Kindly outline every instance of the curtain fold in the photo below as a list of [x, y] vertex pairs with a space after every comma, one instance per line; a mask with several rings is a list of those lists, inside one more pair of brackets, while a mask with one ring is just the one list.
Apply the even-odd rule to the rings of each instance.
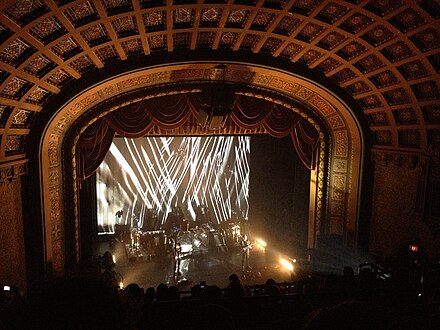
[[135, 138], [145, 136], [149, 130], [153, 127], [154, 123], [149, 112], [145, 108], [142, 101], [137, 103], [131, 104], [120, 109], [110, 113], [104, 117], [109, 126], [118, 134], [130, 138]]
[[292, 128], [296, 125], [297, 121], [301, 119], [301, 116], [285, 108], [281, 108], [276, 105], [264, 122], [264, 126], [267, 131], [271, 135], [275, 137], [285, 137], [291, 132]]
[[296, 123], [293, 130], [290, 133], [293, 144], [296, 151], [302, 163], [310, 170], [315, 169], [318, 150], [319, 135], [312, 125], [303, 118]]
[[113, 129], [108, 124], [105, 118], [101, 118], [89, 126], [81, 135], [78, 141], [76, 150], [77, 156], [77, 167], [78, 177], [82, 180], [84, 180], [94, 173], [94, 172], [102, 162], [113, 140], [115, 133]]
[[240, 96], [234, 107], [230, 117], [234, 123], [241, 127], [245, 129], [254, 129], [260, 126], [265, 119], [270, 113], [274, 107], [273, 103], [262, 100], [257, 99], [244, 96]]
[[[78, 177], [83, 180], [90, 176], [98, 168], [105, 156], [111, 144], [115, 134], [130, 138], [137, 138], [147, 135], [158, 127], [165, 130], [176, 129], [189, 123], [197, 123], [198, 110], [201, 106], [199, 98], [195, 95], [178, 94], [134, 103], [112, 112], [92, 124], [81, 134], [77, 146], [77, 163]], [[260, 131], [262, 127], [266, 132], [275, 137], [284, 137], [290, 134], [296, 151], [304, 165], [309, 169], [314, 169], [319, 135], [314, 127], [298, 114], [289, 109], [271, 102], [246, 96], [237, 96], [233, 108], [226, 124], [238, 127], [238, 131], [242, 130], [251, 135], [253, 130]]]

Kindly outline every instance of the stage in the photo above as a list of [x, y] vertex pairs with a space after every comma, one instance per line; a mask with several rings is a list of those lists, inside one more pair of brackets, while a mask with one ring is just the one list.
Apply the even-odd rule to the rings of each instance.
[[110, 240], [101, 242], [96, 246], [95, 255], [102, 255], [109, 250], [114, 256], [115, 266], [114, 270], [121, 276], [123, 287], [131, 283], [135, 283], [144, 288], [152, 287], [156, 288], [161, 283], [165, 283], [169, 286], [176, 285], [183, 291], [189, 290], [193, 286], [203, 281], [208, 285], [216, 285], [224, 289], [229, 282], [228, 277], [233, 273], [238, 274], [242, 282], [250, 285], [259, 284], [264, 284], [268, 278], [272, 278], [277, 282], [291, 282], [295, 275], [295, 270], [291, 271], [283, 267], [279, 262], [280, 256], [256, 245], [250, 250], [248, 268], [242, 271], [242, 252], [238, 249], [209, 249], [201, 251], [196, 251], [182, 260], [186, 263], [178, 277], [175, 272], [176, 262], [172, 254], [150, 257], [140, 249], [138, 255], [127, 253], [127, 247], [123, 242]]

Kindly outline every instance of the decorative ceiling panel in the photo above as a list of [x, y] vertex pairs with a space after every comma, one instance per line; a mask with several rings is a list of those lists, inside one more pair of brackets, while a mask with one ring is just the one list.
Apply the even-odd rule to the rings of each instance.
[[301, 14], [307, 16], [323, 1], [321, 0], [296, 0], [292, 6], [290, 10], [292, 12]]
[[206, 8], [202, 10], [200, 25], [204, 27], [217, 27], [219, 24], [223, 11], [221, 8]]
[[362, 73], [367, 73], [382, 67], [385, 65], [378, 56], [377, 56], [373, 54], [367, 56], [360, 60], [355, 63], [354, 64], [355, 67], [359, 69]]
[[[190, 60], [188, 48], [196, 54], [199, 49], [210, 58], [227, 58], [221, 52], [227, 48], [243, 60], [262, 53], [268, 67], [287, 61], [300, 63], [310, 69], [310, 73], [331, 86], [339, 85], [338, 90], [358, 105], [357, 111], [372, 128], [373, 144], [396, 148], [426, 148], [427, 141], [436, 141], [438, 129], [432, 125], [439, 125], [440, 81], [440, 3], [434, 0], [290, 0], [214, 1], [180, 0], [0, 0], [0, 127], [21, 129], [25, 111], [35, 106], [40, 107], [56, 94], [62, 98], [64, 90], [81, 78], [83, 74], [105, 69], [113, 65], [132, 68], [131, 60], [145, 58], [144, 65], [149, 65], [149, 56], [155, 56], [166, 62], [167, 55], [177, 62]], [[0, 162], [24, 150], [27, 132], [17, 138], [18, 144], [0, 155]], [[419, 131], [419, 140], [406, 132], [406, 128]], [[0, 143], [0, 150], [6, 150], [5, 144], [8, 136], [4, 134]], [[38, 118], [40, 111], [32, 111], [28, 117]]]
[[380, 99], [377, 95], [371, 95], [359, 99], [357, 100], [361, 107], [361, 108], [365, 110], [370, 109], [382, 107], [383, 105]]
[[68, 37], [64, 39], [63, 39], [55, 44], [51, 49], [53, 53], [54, 53], [58, 56], [63, 60], [66, 60], [78, 54], [83, 51], [82, 49], [76, 42], [72, 37]]
[[272, 38], [268, 38], [262, 47], [261, 51], [265, 53], [273, 54], [279, 47], [282, 43], [282, 40], [274, 38], [270, 37]]
[[403, 1], [399, 0], [370, 0], [365, 6], [366, 9], [382, 17], [396, 9], [397, 9], [403, 5]]
[[434, 103], [436, 104], [422, 106], [421, 108], [424, 119], [427, 124], [439, 125], [440, 123], [440, 104], [438, 103]]
[[333, 31], [329, 33], [318, 42], [317, 45], [322, 48], [327, 50], [331, 50], [343, 42], [347, 39], [347, 37], [340, 33]]
[[349, 93], [353, 95], [356, 95], [363, 94], [363, 93], [371, 91], [371, 89], [369, 85], [367, 84], [362, 80], [357, 82], [356, 82], [347, 86], [346, 88]]
[[290, 59], [295, 55], [300, 52], [303, 48], [303, 46], [293, 43], [289, 43], [284, 49], [281, 54], [282, 57], [285, 57]]
[[349, 8], [346, 6], [332, 1], [327, 4], [318, 14], [316, 18], [330, 24], [334, 23], [341, 18], [344, 14], [348, 12]]
[[[203, 48], [208, 48], [212, 46], [212, 43], [214, 39], [215, 33], [210, 31], [208, 32], [199, 32], [197, 38], [197, 46]], [[225, 42], [231, 38], [226, 36], [225, 41], [223, 41], [223, 33], [220, 39], [220, 43], [221, 45], [222, 41]], [[235, 38], [231, 41], [231, 45], [233, 43], [238, 33], [233, 33], [235, 34]]]
[[182, 49], [189, 48], [191, 39], [191, 34], [187, 32], [180, 32], [182, 33], [177, 33], [173, 34], [173, 41], [174, 47], [178, 49]]
[[226, 48], [227, 47], [232, 47], [237, 39], [239, 34], [235, 32], [225, 32], [221, 34], [219, 45], [222, 47]]
[[407, 108], [396, 109], [392, 110], [393, 116], [397, 125], [414, 125], [418, 124], [418, 120], [417, 115], [415, 109], [410, 107], [405, 107]]
[[418, 148], [420, 145], [421, 140], [420, 142], [421, 137], [420, 135], [420, 131], [415, 129], [408, 129], [404, 130], [398, 130], [398, 134], [399, 146], [407, 148]]
[[138, 29], [136, 21], [134, 16], [130, 15], [120, 17], [111, 21], [111, 24], [113, 29], [119, 38], [122, 38], [133, 35], [138, 34]]
[[58, 69], [58, 70], [53, 71], [47, 79], [47, 83], [48, 82], [53, 85], [60, 88], [68, 82], [72, 80], [74, 78], [73, 77], [62, 69]]
[[390, 126], [390, 123], [387, 116], [386, 112], [382, 111], [377, 112], [371, 113], [367, 115], [368, 120], [371, 126]]
[[160, 51], [165, 49], [166, 47], [166, 35], [162, 34], [158, 35], [154, 35], [148, 38], [148, 40], [150, 47], [152, 50], [153, 51]]
[[347, 68], [344, 68], [333, 75], [332, 78], [336, 80], [339, 83], [344, 83], [349, 81], [357, 77], [357, 75], [351, 70]]
[[259, 12], [254, 19], [251, 25], [251, 29], [255, 30], [266, 31], [267, 31], [270, 25], [274, 19], [275, 18], [275, 14], [274, 13], [264, 12]]
[[307, 64], [308, 65], [312, 64], [322, 56], [323, 56], [323, 53], [320, 52], [315, 50], [309, 50], [301, 57], [299, 61]]
[[47, 90], [43, 88], [39, 87], [37, 87], [34, 89], [27, 95], [26, 102], [35, 104], [39, 105], [43, 104], [45, 100], [49, 97], [51, 93]]
[[348, 44], [336, 52], [337, 56], [338, 55], [347, 61], [349, 61], [355, 58], [363, 53], [367, 50], [366, 46], [363, 45], [355, 41], [353, 41]]
[[67, 31], [63, 25], [60, 22], [57, 17], [51, 16], [46, 18], [39, 23], [32, 27], [29, 33], [36, 38], [45, 45], [67, 33]]
[[411, 88], [416, 96], [418, 101], [439, 100], [440, 100], [440, 94], [437, 82], [432, 80], [431, 80], [411, 85]]
[[395, 62], [404, 59], [408, 58], [414, 55], [413, 51], [407, 44], [402, 41], [398, 41], [382, 49], [381, 48], [381, 53], [390, 61], [394, 63]]
[[102, 2], [106, 10], [108, 16], [113, 15], [114, 15], [130, 11], [133, 9], [132, 2], [132, 0], [102, 0]]
[[165, 9], [160, 11], [156, 11], [150, 12], [143, 14], [143, 21], [146, 31], [151, 31], [149, 32], [157, 31], [161, 31], [166, 29], [166, 13]]
[[9, 117], [12, 112], [13, 108], [13, 107], [5, 105], [0, 104], [0, 128], [4, 128]]
[[88, 44], [91, 47], [110, 41], [110, 38], [105, 28], [102, 24], [96, 24], [98, 25], [93, 25], [82, 31], [81, 30], [81, 35], [85, 40]]
[[24, 68], [24, 71], [28, 73], [32, 74], [40, 78], [43, 76], [53, 68], [57, 65], [52, 61], [48, 59], [45, 55], [41, 54], [36, 57], [30, 61], [28, 63]]
[[391, 31], [384, 26], [382, 25], [378, 25], [373, 28], [364, 34], [362, 35], [362, 39], [366, 40], [367, 42], [376, 47], [396, 37]]
[[425, 10], [425, 12], [433, 18], [435, 19], [439, 19], [440, 17], [440, 4], [434, 0], [427, 0], [423, 1], [419, 1], [418, 5]]
[[119, 59], [120, 59], [118, 54], [114, 46], [113, 45], [109, 45], [102, 48], [98, 49], [95, 50], [95, 53], [102, 62], [105, 63]]
[[353, 34], [355, 34], [362, 30], [374, 22], [372, 18], [361, 13], [354, 13], [349, 17], [342, 23], [338, 26], [342, 29]]
[[0, 44], [3, 43], [13, 34], [11, 30], [1, 24], [0, 25]]
[[18, 128], [24, 128], [28, 127], [29, 122], [31, 117], [32, 112], [24, 109], [20, 109], [12, 116], [12, 120], [11, 127]]
[[411, 41], [423, 52], [439, 48], [440, 47], [439, 42], [440, 44], [440, 32], [434, 28], [430, 27], [411, 36], [410, 37]]
[[173, 19], [174, 27], [177, 28], [187, 28], [192, 26], [193, 24], [194, 14], [195, 10], [191, 8], [178, 8], [173, 11]]
[[333, 70], [342, 65], [342, 63], [335, 59], [331, 57], [327, 58], [318, 65], [317, 68], [319, 70], [326, 74], [327, 73]]
[[440, 53], [436, 53], [438, 54], [435, 54], [427, 56], [427, 58], [431, 64], [433, 68], [434, 69], [435, 69], [437, 73], [440, 73]]
[[21, 135], [9, 135], [6, 137], [5, 144], [5, 151], [6, 155], [13, 155], [19, 153], [23, 150], [25, 136]]
[[378, 131], [374, 131], [373, 134], [373, 139], [374, 144], [379, 145], [386, 146], [390, 146], [393, 144], [392, 133], [390, 130], [380, 130]]
[[250, 10], [242, 9], [232, 9], [229, 13], [226, 25], [227, 27], [242, 28], [247, 20], [248, 17], [251, 11]]
[[4, 14], [20, 26], [22, 27], [39, 17], [50, 11], [48, 7], [43, 0], [18, 0], [3, 11]]
[[429, 71], [427, 69], [424, 65], [421, 60], [416, 60], [401, 65], [397, 67], [397, 68], [404, 78], [409, 81], [410, 80], [418, 79], [430, 75]]
[[377, 88], [382, 88], [399, 83], [399, 81], [395, 74], [390, 70], [386, 70], [381, 72], [370, 77], [369, 78], [374, 84]]
[[283, 9], [288, 2], [288, 0], [265, 0], [263, 4], [264, 7], [268, 8]]
[[141, 40], [139, 39], [130, 39], [132, 40], [127, 40], [123, 42], [121, 44], [127, 56], [134, 55], [142, 53], [143, 49]]
[[244, 38], [241, 44], [241, 48], [247, 50], [252, 50], [258, 41], [260, 37], [258, 35], [252, 34], [247, 34]]
[[387, 102], [390, 106], [403, 104], [407, 104], [411, 103], [411, 99], [409, 94], [405, 88], [396, 88], [396, 89], [382, 93]]
[[9, 98], [15, 99], [17, 100], [21, 98], [25, 93], [32, 85], [32, 84], [25, 80], [21, 78], [15, 76], [7, 83], [1, 91], [2, 96]]
[[275, 28], [274, 31], [275, 33], [283, 35], [290, 36], [299, 24], [301, 24], [302, 20], [296, 17], [288, 16], [284, 16], [282, 19]]
[[96, 68], [94, 64], [90, 59], [88, 56], [81, 56], [79, 57], [70, 63], [70, 66], [74, 69], [79, 73], [81, 74], [91, 70], [91, 69]]
[[304, 41], [309, 43], [315, 39], [318, 35], [322, 33], [325, 29], [324, 27], [316, 24], [310, 23], [308, 23], [296, 36], [295, 38], [299, 40]]
[[393, 25], [402, 32], [405, 33], [425, 24], [427, 20], [415, 10], [412, 8], [407, 8], [399, 13], [388, 20]]
[[70, 7], [64, 11], [64, 14], [74, 27], [79, 27], [91, 22], [96, 21], [99, 17], [94, 4], [93, 1], [83, 1], [75, 3], [72, 7]]
[[16, 67], [26, 60], [27, 57], [34, 53], [36, 49], [26, 42], [20, 38], [16, 38], [6, 45], [0, 53], [0, 60], [8, 64], [12, 65]]

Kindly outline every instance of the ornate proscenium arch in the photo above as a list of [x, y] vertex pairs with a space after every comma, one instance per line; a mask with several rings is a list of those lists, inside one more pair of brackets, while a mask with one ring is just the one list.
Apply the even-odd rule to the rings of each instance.
[[[360, 197], [360, 180], [362, 167], [363, 139], [360, 127], [350, 108], [337, 96], [323, 87], [287, 72], [251, 65], [229, 62], [224, 80], [232, 83], [266, 89], [292, 100], [288, 102], [277, 99], [271, 100], [305, 116], [319, 131], [323, 128], [328, 132], [328, 139], [324, 139], [324, 133], [320, 133], [321, 150], [317, 169], [311, 171], [311, 186], [308, 247], [313, 248], [321, 231], [343, 235], [348, 241], [356, 242], [356, 230], [358, 223], [358, 204]], [[211, 74], [214, 65], [210, 63], [187, 63], [142, 69], [119, 76], [86, 90], [60, 108], [46, 128], [41, 142], [40, 157], [46, 251], [45, 256], [47, 264], [51, 264], [55, 272], [62, 273], [66, 262], [66, 246], [65, 223], [74, 227], [74, 232], [78, 233], [78, 181], [74, 172], [65, 173], [70, 164], [64, 164], [62, 155], [67, 154], [73, 169], [76, 165], [75, 147], [65, 142], [72, 129], [78, 130], [77, 138], [95, 120], [123, 106], [140, 100], [128, 100], [103, 110], [96, 111], [106, 100], [130, 93], [141, 88], [146, 89], [172, 83], [192, 85], [194, 81], [206, 81], [218, 78]], [[168, 94], [155, 87], [155, 93], [146, 95], [142, 99], [152, 98]], [[78, 260], [80, 239], [76, 234], [72, 242]], [[156, 134], [178, 134], [179, 128], [172, 130], [162, 130]], [[325, 127], [320, 127], [312, 118], [319, 118]], [[178, 93], [197, 92], [189, 88]], [[310, 114], [294, 105], [301, 104]], [[319, 223], [325, 213], [325, 226]], [[86, 124], [79, 118], [91, 118]], [[83, 123], [81, 127], [75, 127], [79, 121]], [[249, 95], [255, 97], [265, 97], [261, 95]]]

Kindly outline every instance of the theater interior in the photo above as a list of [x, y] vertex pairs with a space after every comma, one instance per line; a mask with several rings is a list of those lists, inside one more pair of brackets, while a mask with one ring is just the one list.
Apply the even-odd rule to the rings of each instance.
[[[161, 283], [181, 289], [179, 302], [142, 303], [142, 312], [128, 326], [115, 314], [109, 328], [203, 328], [207, 327], [259, 329], [278, 328], [322, 328], [325, 321], [350, 326], [364, 317], [370, 326], [400, 327], [405, 324], [421, 328], [429, 322], [440, 323], [440, 248], [440, 2], [431, 0], [1, 0], [0, 9], [0, 316], [9, 315], [10, 329], [23, 325], [23, 312], [40, 328], [59, 328], [68, 319], [56, 302], [67, 294], [75, 295], [76, 281], [84, 280], [90, 306], [96, 302], [96, 317], [111, 304], [109, 296], [100, 301], [95, 284], [100, 286], [106, 269], [106, 251], [111, 254], [110, 269], [118, 274], [117, 289], [126, 311], [129, 284], [140, 287], [144, 298], [148, 287], [157, 288]], [[336, 276], [340, 285], [345, 277], [344, 267], [349, 267], [360, 284], [362, 270], [368, 269], [385, 293], [398, 292], [390, 301], [371, 288], [382, 307], [397, 306], [383, 324], [377, 307], [362, 305], [373, 296], [366, 294], [345, 309], [331, 309], [341, 296], [327, 294], [325, 284]], [[242, 305], [232, 298], [218, 302], [216, 311], [192, 296], [194, 287], [212, 285], [226, 292], [234, 273], [249, 290]], [[284, 294], [276, 304], [259, 291], [268, 278], [274, 279]], [[69, 290], [60, 293], [60, 280], [71, 281]], [[193, 323], [196, 313], [214, 317]], [[97, 326], [76, 315], [84, 328]], [[171, 311], [176, 317], [168, 319], [157, 317]], [[410, 305], [423, 314], [406, 313]], [[363, 310], [359, 319], [344, 319]], [[15, 297], [24, 303], [16, 309]], [[28, 307], [39, 300], [39, 309]], [[269, 310], [275, 316], [262, 318]]]

